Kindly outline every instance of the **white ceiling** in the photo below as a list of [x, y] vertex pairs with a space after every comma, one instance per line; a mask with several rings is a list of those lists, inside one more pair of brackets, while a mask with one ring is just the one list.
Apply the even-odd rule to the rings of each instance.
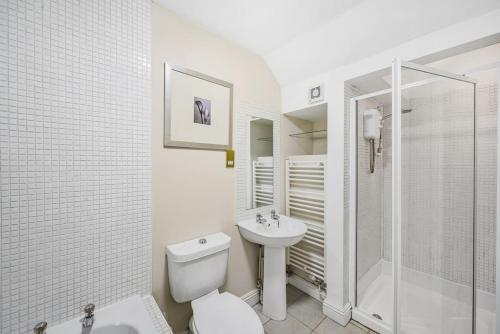
[[[463, 74], [477, 80], [479, 85], [487, 84], [496, 81], [499, 69], [500, 43], [496, 43], [485, 47], [462, 53], [433, 62], [426, 64], [428, 66], [457, 74]], [[372, 73], [350, 80], [349, 83], [355, 86], [364, 93], [372, 93], [378, 91], [390, 89], [392, 77], [389, 69], [386, 71], [381, 71], [378, 73]], [[422, 72], [410, 71], [403, 72], [404, 82], [416, 82], [423, 79]], [[377, 96], [375, 99], [379, 103], [385, 106], [391, 105], [392, 101], [392, 95], [390, 91], [386, 94]], [[413, 90], [411, 94], [429, 94], [420, 86], [417, 90]], [[444, 81], [445, 89], [450, 89], [452, 81]], [[427, 85], [430, 89], [434, 89], [431, 95], [436, 93], [437, 85]], [[436, 77], [432, 75], [424, 75], [429, 78]]]
[[299, 35], [315, 29], [326, 23], [336, 16], [366, 0], [252, 0], [248, 1], [240, 0], [155, 0], [159, 3], [184, 18], [199, 25], [208, 30], [263, 56], [285, 44]]
[[279, 83], [283, 85], [310, 77], [373, 55], [429, 33], [500, 8], [500, 0], [253, 0], [154, 0], [184, 18], [199, 25], [205, 29], [247, 48], [260, 55], [265, 59]]
[[299, 36], [292, 41], [266, 55], [265, 59], [279, 82], [285, 84], [293, 82], [319, 74], [382, 52], [414, 39], [463, 21], [482, 15], [499, 8], [500, 0], [368, 0], [349, 10], [312, 32]]

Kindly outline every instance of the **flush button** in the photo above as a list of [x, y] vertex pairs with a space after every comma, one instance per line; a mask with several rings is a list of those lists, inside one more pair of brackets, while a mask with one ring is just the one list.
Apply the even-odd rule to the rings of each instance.
[[199, 243], [202, 244], [206, 244], [207, 242], [208, 241], [204, 238], [200, 238], [202, 239], [199, 239]]

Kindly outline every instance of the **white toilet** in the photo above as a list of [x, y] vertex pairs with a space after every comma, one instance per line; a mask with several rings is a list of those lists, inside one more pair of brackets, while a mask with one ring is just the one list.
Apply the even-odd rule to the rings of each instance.
[[169, 282], [171, 294], [176, 302], [180, 303], [190, 301], [193, 309], [193, 316], [190, 321], [189, 326], [192, 333], [197, 334], [264, 334], [263, 327], [257, 314], [248, 304], [241, 299], [227, 292], [219, 293], [218, 288], [224, 285], [231, 238], [223, 233], [217, 233], [208, 236], [168, 246], [166, 250], [168, 261]]

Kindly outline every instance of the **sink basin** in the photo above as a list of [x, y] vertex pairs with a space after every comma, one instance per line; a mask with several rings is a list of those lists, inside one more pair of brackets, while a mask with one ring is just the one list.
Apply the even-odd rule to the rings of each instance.
[[128, 325], [124, 325], [122, 324], [120, 325], [110, 325], [95, 329], [97, 330], [91, 330], [91, 334], [140, 334], [138, 330], [135, 328]]
[[297, 243], [303, 238], [307, 230], [307, 226], [301, 221], [285, 216], [280, 216], [279, 229], [275, 221], [271, 221], [270, 217], [266, 217], [267, 222], [260, 224], [256, 223], [255, 219], [244, 220], [238, 223], [238, 225], [240, 232], [245, 239], [251, 242], [271, 247], [288, 247]]
[[263, 289], [263, 306], [262, 311], [265, 315], [274, 320], [285, 320], [287, 315], [286, 308], [286, 248], [299, 242], [304, 236], [307, 230], [306, 224], [302, 221], [285, 216], [280, 216], [279, 225], [268, 216], [265, 216], [266, 222], [262, 224], [257, 223], [255, 218], [242, 221], [238, 223], [239, 231], [244, 238], [251, 242], [264, 245], [264, 266]]

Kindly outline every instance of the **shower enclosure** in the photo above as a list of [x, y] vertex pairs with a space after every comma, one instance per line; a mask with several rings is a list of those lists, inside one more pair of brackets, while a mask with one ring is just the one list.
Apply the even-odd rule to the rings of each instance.
[[[476, 181], [476, 82], [470, 78], [395, 59], [392, 70], [392, 89], [355, 97], [351, 101], [351, 165], [350, 208], [350, 300], [353, 307], [353, 318], [381, 333], [430, 334], [461, 334], [482, 333], [489, 333], [493, 315], [483, 311], [477, 325], [475, 258], [476, 244]], [[378, 116], [379, 132], [364, 132], [364, 126], [371, 126], [365, 119], [374, 114]]]

